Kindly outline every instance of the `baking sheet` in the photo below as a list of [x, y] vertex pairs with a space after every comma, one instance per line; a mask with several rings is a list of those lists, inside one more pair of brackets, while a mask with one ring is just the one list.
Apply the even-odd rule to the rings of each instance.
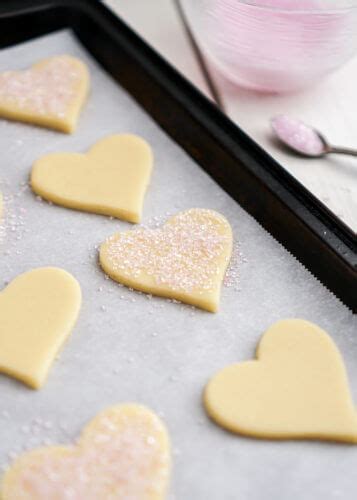
[[[0, 465], [4, 466], [20, 451], [53, 442], [69, 442], [76, 437], [85, 423], [104, 407], [121, 402], [135, 401], [148, 405], [164, 418], [172, 438], [174, 465], [170, 498], [190, 500], [332, 499], [356, 497], [357, 447], [330, 443], [260, 441], [231, 435], [209, 422], [201, 406], [201, 393], [207, 379], [226, 364], [251, 358], [261, 334], [274, 322], [282, 318], [299, 317], [314, 321], [330, 333], [341, 350], [349, 373], [354, 398], [357, 403], [357, 320], [345, 307], [203, 172], [99, 66], [68, 31], [62, 31], [0, 52], [0, 70], [25, 68], [41, 58], [66, 53], [79, 57], [89, 65], [92, 89], [75, 134], [70, 136], [22, 124], [0, 121], [0, 176], [6, 207], [0, 246], [0, 277], [2, 286], [20, 273], [36, 267], [52, 265], [66, 269], [80, 281], [83, 295], [81, 314], [71, 337], [52, 369], [47, 384], [39, 391], [33, 391], [6, 376], [0, 376]], [[238, 287], [223, 288], [220, 312], [215, 315], [186, 306], [132, 292], [105, 278], [97, 263], [97, 246], [108, 236], [132, 225], [107, 217], [73, 211], [37, 200], [27, 185], [31, 164], [41, 155], [56, 151], [84, 151], [99, 138], [122, 131], [140, 134], [153, 145], [155, 168], [145, 202], [143, 223], [195, 206], [218, 210], [230, 220], [241, 254]]]

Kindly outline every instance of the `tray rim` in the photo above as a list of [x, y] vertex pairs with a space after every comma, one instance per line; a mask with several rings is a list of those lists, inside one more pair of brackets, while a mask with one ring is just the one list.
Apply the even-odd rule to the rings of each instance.
[[[185, 113], [198, 124], [218, 147], [240, 163], [252, 179], [266, 191], [265, 195], [280, 204], [289, 216], [310, 239], [304, 252], [284, 235], [280, 228], [274, 226], [277, 222], [271, 213], [271, 221], [265, 216], [259, 215], [258, 209], [240, 201], [241, 193], [234, 195], [207, 166], [202, 164], [182, 142], [164, 127], [161, 119], [159, 125], [195, 159], [203, 169], [275, 238], [348, 306], [357, 312], [357, 245], [356, 234], [338, 218], [319, 200], [241, 129], [225, 115], [207, 98], [182, 75], [125, 24], [122, 20], [100, 1], [92, 0], [3, 0], [0, 6], [0, 23], [19, 21], [30, 15], [41, 17], [41, 13], [55, 13], [61, 11], [66, 19], [65, 27], [72, 29], [83, 44], [93, 55], [93, 51], [78, 34], [75, 25], [79, 18], [88, 19], [103, 30], [113, 45], [126, 51], [139, 67], [143, 71], [170, 96]], [[0, 29], [0, 48], [17, 44], [60, 28], [47, 29], [19, 40], [21, 33], [13, 34], [9, 44]], [[157, 121], [153, 113], [126, 88], [146, 111]], [[331, 275], [338, 268], [338, 275], [335, 279], [327, 274], [329, 262]], [[326, 263], [319, 267], [317, 251]], [[98, 62], [108, 70], [101, 60], [94, 55]], [[308, 245], [313, 245], [310, 256]], [[314, 261], [317, 267], [311, 266]]]

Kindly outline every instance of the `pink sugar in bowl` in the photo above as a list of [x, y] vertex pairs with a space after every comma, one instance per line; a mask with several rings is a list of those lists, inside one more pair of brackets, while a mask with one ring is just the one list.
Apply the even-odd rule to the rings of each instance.
[[201, 48], [213, 64], [231, 81], [241, 86], [263, 92], [293, 92], [318, 82], [323, 77], [334, 71], [357, 54], [357, 0], [184, 0], [183, 5], [192, 29], [198, 40]]

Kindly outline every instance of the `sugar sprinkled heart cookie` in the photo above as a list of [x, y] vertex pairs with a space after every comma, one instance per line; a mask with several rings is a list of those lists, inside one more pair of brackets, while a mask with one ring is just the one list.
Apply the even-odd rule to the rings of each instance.
[[148, 143], [140, 137], [129, 134], [120, 134], [105, 137], [93, 145], [87, 154], [71, 153], [55, 153], [44, 156], [35, 162], [31, 175], [31, 184], [33, 191], [42, 197], [55, 203], [67, 207], [112, 216], [135, 223], [140, 221], [145, 194], [151, 174], [153, 159], [152, 151]]
[[37, 63], [29, 69], [22, 71], [8, 71], [0, 74], [0, 116], [12, 120], [31, 123], [69, 133], [73, 132], [76, 126], [79, 114], [87, 95], [89, 87], [89, 75], [86, 65], [77, 58], [67, 55], [61, 55], [48, 58]]
[[48, 267], [33, 270], [20, 275], [13, 280], [0, 294], [0, 372], [7, 374], [22, 381], [33, 388], [39, 388], [44, 384], [53, 360], [74, 326], [79, 312], [81, 301], [81, 291], [78, 283], [73, 276], [61, 269]]
[[100, 250], [100, 263], [104, 271], [113, 279], [132, 288], [152, 294], [175, 299], [214, 312], [218, 310], [221, 286], [232, 253], [232, 232], [228, 221], [217, 212], [206, 209], [191, 209], [174, 215], [159, 229], [140, 228], [115, 234], [102, 244]]
[[278, 322], [268, 329], [259, 343], [255, 360], [228, 366], [216, 374], [207, 385], [204, 394], [204, 403], [209, 416], [223, 427], [233, 432], [260, 438], [283, 439], [318, 439], [357, 443], [357, 414], [349, 391], [347, 375], [339, 352], [332, 340], [322, 329], [312, 323], [302, 320], [292, 319]]
[[63, 500], [67, 499], [80, 500], [161, 500], [165, 499], [170, 472], [170, 448], [168, 435], [164, 425], [156, 415], [145, 407], [135, 404], [125, 404], [108, 408], [93, 419], [84, 430], [76, 446], [66, 446], [42, 448], [26, 453], [18, 459], [4, 475], [0, 492], [1, 500]]

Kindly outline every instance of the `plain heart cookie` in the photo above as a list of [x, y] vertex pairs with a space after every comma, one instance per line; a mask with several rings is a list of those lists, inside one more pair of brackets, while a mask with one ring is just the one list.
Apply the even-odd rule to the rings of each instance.
[[72, 275], [61, 269], [48, 267], [33, 270], [20, 275], [13, 280], [0, 294], [0, 371], [20, 380], [31, 387], [37, 389], [44, 384], [53, 360], [74, 326], [79, 312], [81, 301], [81, 292], [79, 284]]
[[27, 453], [18, 458], [4, 476], [0, 491], [1, 500], [62, 500], [66, 499], [81, 500], [161, 500], [165, 499], [170, 472], [170, 447], [168, 434], [164, 425], [156, 415], [145, 407], [135, 404], [125, 404], [109, 408], [101, 413], [90, 422], [84, 430], [76, 446], [66, 446], [42, 448]]
[[7, 119], [35, 124], [41, 126], [55, 129], [69, 134], [75, 130], [79, 115], [89, 90], [89, 75], [86, 65], [78, 59], [67, 55], [59, 55], [41, 61], [25, 71], [8, 71], [0, 74], [0, 116]]
[[206, 209], [191, 209], [173, 216], [159, 229], [138, 228], [134, 230], [115, 234], [102, 244], [100, 250], [100, 264], [104, 271], [113, 279], [129, 287], [148, 293], [178, 300], [214, 312], [218, 309], [221, 287], [232, 252], [232, 230], [227, 220], [217, 212]]
[[228, 366], [216, 374], [207, 385], [204, 394], [204, 404], [210, 417], [221, 426], [233, 432], [260, 438], [283, 439], [318, 439], [357, 443], [357, 415], [349, 390], [347, 376], [340, 353], [331, 338], [319, 327], [307, 321], [295, 319], [281, 321], [273, 325], [263, 336], [258, 346], [255, 360]]
[[31, 185], [34, 192], [42, 197], [59, 205], [67, 207], [116, 217], [123, 220], [136, 223], [140, 222], [145, 193], [149, 183], [152, 168], [153, 158], [152, 152], [148, 143], [140, 137], [129, 134], [120, 134], [106, 137], [94, 144], [87, 154], [71, 153], [55, 153], [44, 156], [35, 162], [31, 175]]

